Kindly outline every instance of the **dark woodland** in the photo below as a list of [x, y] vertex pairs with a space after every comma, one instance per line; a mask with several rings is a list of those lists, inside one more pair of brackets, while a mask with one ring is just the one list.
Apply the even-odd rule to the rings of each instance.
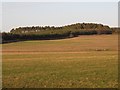
[[32, 40], [49, 40], [60, 39], [71, 38], [76, 37], [82, 35], [93, 35], [97, 34], [95, 35], [108, 34], [114, 34], [119, 32], [120, 28], [111, 28], [108, 26], [100, 24], [86, 23], [75, 23], [77, 24], [73, 24], [59, 27], [50, 26], [46, 26], [44, 27], [40, 26], [24, 27], [20, 27], [12, 29], [10, 32], [6, 33], [7, 32], [3, 32], [0, 34], [2, 37], [2, 43], [6, 43], [19, 41]]

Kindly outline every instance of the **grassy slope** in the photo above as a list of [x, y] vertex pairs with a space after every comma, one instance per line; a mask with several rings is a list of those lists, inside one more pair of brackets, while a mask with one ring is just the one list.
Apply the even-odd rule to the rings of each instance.
[[118, 57], [117, 52], [117, 35], [95, 35], [91, 36], [81, 36], [76, 38], [60, 40], [40, 41], [29, 41], [21, 42], [6, 44], [3, 45], [3, 87], [78, 87], [82, 88], [87, 87], [87, 88], [100, 87], [117, 87], [117, 68], [118, 64], [117, 61]]

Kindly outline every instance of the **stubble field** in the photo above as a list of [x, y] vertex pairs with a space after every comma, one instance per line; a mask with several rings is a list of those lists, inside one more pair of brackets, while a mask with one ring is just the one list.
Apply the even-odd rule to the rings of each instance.
[[118, 40], [117, 35], [91, 35], [89, 36], [81, 36], [73, 38], [68, 39], [54, 40], [42, 40], [18, 42], [5, 44], [2, 45], [2, 66], [3, 72], [2, 70], [3, 80], [3, 88], [116, 88], [118, 85], [118, 50]]

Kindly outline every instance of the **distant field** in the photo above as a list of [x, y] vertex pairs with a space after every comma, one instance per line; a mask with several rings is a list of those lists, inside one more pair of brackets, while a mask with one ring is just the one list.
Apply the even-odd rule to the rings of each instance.
[[2, 48], [3, 56], [2, 54], [3, 62], [3, 87], [6, 88], [14, 88], [18, 87], [23, 88], [45, 88], [43, 87], [52, 88], [113, 88], [118, 87], [118, 82], [117, 84], [118, 76], [118, 51], [117, 53], [118, 47], [118, 40], [117, 35], [91, 35], [87, 36], [80, 36], [75, 38], [56, 40], [42, 40], [18, 42], [6, 44], [3, 44]]

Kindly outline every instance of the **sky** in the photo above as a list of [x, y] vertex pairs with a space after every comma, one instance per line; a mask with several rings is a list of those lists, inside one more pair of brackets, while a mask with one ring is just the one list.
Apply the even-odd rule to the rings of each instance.
[[2, 31], [6, 31], [7, 32], [14, 28], [25, 26], [49, 26], [62, 26], [75, 23], [96, 23], [100, 24], [99, 23], [103, 24], [108, 25], [111, 27], [115, 27], [118, 26], [118, 3], [116, 2], [14, 2], [16, 0], [14, 0], [11, 2], [7, 2], [7, 0], [3, 1], [5, 2], [2, 2]]

